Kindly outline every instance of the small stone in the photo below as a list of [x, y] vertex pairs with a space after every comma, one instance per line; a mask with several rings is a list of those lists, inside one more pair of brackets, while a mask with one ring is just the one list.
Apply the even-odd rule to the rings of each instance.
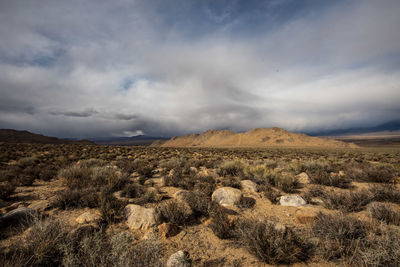
[[244, 191], [255, 192], [259, 191], [257, 189], [257, 184], [250, 180], [242, 180], [241, 183], [241, 185]]
[[192, 261], [188, 252], [180, 250], [180, 251], [177, 252], [171, 255], [168, 260], [166, 266], [169, 267], [190, 267], [192, 262]]
[[97, 210], [90, 210], [92, 211], [87, 211], [83, 213], [78, 217], [76, 218], [76, 222], [80, 224], [86, 224], [95, 223], [95, 224], [100, 222], [102, 218], [101, 213]]
[[295, 207], [302, 206], [306, 205], [306, 202], [301, 196], [297, 195], [291, 195], [287, 196], [281, 196], [280, 201], [280, 205], [285, 206], [291, 206]]
[[223, 206], [233, 206], [240, 203], [242, 196], [241, 190], [235, 188], [229, 187], [223, 187], [214, 191], [212, 195], [212, 200]]
[[157, 224], [159, 220], [159, 215], [154, 208], [145, 208], [138, 205], [132, 204], [130, 204], [126, 206], [124, 210], [127, 221], [128, 226], [132, 229], [147, 229]]
[[177, 235], [179, 232], [179, 228], [177, 225], [170, 223], [163, 223], [157, 227], [158, 229], [158, 237], [164, 239]]

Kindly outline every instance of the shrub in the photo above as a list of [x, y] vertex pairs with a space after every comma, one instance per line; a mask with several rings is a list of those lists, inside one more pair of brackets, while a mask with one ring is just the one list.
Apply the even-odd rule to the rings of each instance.
[[256, 202], [257, 201], [253, 198], [247, 197], [242, 197], [239, 202], [238, 205], [239, 208], [253, 208]]
[[359, 163], [353, 162], [347, 166], [346, 172], [349, 177], [354, 180], [365, 182], [384, 183], [394, 183], [397, 176], [399, 172], [391, 165], [382, 163], [374, 165], [367, 163]]
[[243, 172], [243, 164], [239, 161], [224, 161], [219, 167], [217, 171], [217, 172], [219, 175], [224, 177], [229, 176], [240, 176]]
[[211, 222], [208, 226], [218, 238], [223, 239], [227, 239], [232, 237], [233, 224], [231, 220], [229, 220], [229, 218], [225, 209], [213, 201], [209, 207], [209, 213], [211, 218]]
[[273, 178], [276, 180], [273, 180], [272, 185], [287, 193], [291, 193], [295, 192], [298, 187], [299, 187], [299, 183], [297, 177], [291, 174], [286, 173], [282, 173], [282, 174], [276, 177]]
[[191, 191], [183, 195], [183, 200], [188, 204], [191, 209], [193, 213], [193, 216], [197, 218], [203, 216], [209, 216], [209, 212], [211, 204], [211, 200], [210, 197], [198, 191], [191, 192]]
[[58, 170], [58, 168], [54, 166], [44, 166], [41, 170], [39, 176], [40, 179], [44, 181], [49, 181], [53, 178], [57, 176]]
[[234, 188], [241, 189], [241, 184], [239, 178], [230, 176], [226, 176], [221, 180], [221, 184], [225, 187], [230, 187]]
[[11, 196], [14, 192], [16, 188], [16, 186], [12, 183], [8, 181], [1, 181], [0, 184], [0, 199], [6, 199]]
[[373, 200], [373, 196], [371, 194], [368, 190], [360, 190], [362, 191], [339, 192], [325, 192], [322, 198], [324, 201], [324, 206], [329, 209], [337, 209], [346, 212], [357, 212], [362, 210], [368, 204]]
[[378, 220], [383, 221], [388, 224], [400, 225], [400, 213], [393, 208], [390, 204], [386, 203], [372, 202], [368, 207], [368, 211], [372, 217]]
[[274, 189], [269, 185], [265, 184], [267, 185], [262, 185], [258, 187], [259, 191], [262, 192], [265, 197], [270, 200], [272, 204], [277, 204], [281, 195], [282, 194], [278, 191]]
[[350, 186], [351, 180], [348, 178], [344, 176], [339, 175], [335, 173], [328, 173], [327, 171], [323, 170], [317, 170], [313, 172], [307, 172], [310, 178], [311, 183], [316, 184], [318, 184], [328, 186], [332, 186], [340, 188], [349, 188]]
[[395, 228], [382, 225], [378, 228], [378, 233], [370, 235], [365, 246], [359, 252], [359, 254], [355, 261], [357, 265], [368, 266], [377, 266], [381, 267], [390, 266], [400, 266], [400, 242], [399, 238], [400, 234], [399, 230]]
[[11, 246], [11, 250], [7, 255], [2, 255], [4, 259], [0, 259], [4, 264], [6, 266], [57, 266], [61, 263], [63, 254], [62, 253], [60, 244], [63, 244], [66, 234], [65, 228], [62, 223], [49, 217], [48, 219], [35, 219], [31, 228], [26, 235], [23, 242], [18, 243]]
[[395, 185], [389, 184], [382, 184], [380, 185], [373, 185], [369, 187], [369, 190], [372, 195], [374, 201], [389, 202], [400, 204], [400, 191]]
[[333, 214], [328, 214], [318, 213], [317, 219], [312, 228], [312, 234], [320, 240], [318, 245], [319, 251], [325, 259], [329, 260], [341, 258], [350, 258], [357, 254], [360, 243], [364, 243], [368, 233], [369, 229], [367, 224], [353, 217], [342, 213], [331, 215]]
[[245, 175], [244, 176], [248, 178], [258, 184], [263, 184], [269, 181], [268, 175], [270, 170], [265, 166], [267, 165], [259, 164], [257, 165], [251, 165], [246, 167], [244, 171]]
[[312, 250], [312, 244], [308, 241], [306, 237], [296, 232], [288, 227], [279, 228], [273, 223], [265, 220], [243, 219], [236, 222], [234, 230], [234, 236], [239, 244], [248, 248], [250, 252], [257, 256], [261, 260], [269, 264], [289, 264], [297, 262], [306, 261], [311, 256]]
[[190, 208], [183, 203], [174, 199], [173, 199], [162, 202], [158, 205], [157, 210], [157, 211], [160, 215], [162, 219], [162, 221], [169, 222], [178, 225], [184, 225], [189, 220], [191, 215], [191, 211]]
[[76, 189], [72, 190], [65, 190], [57, 192], [55, 199], [52, 203], [52, 206], [58, 208], [65, 210], [71, 208], [83, 208], [85, 207], [94, 208], [99, 206], [99, 200], [98, 193], [92, 189], [87, 189], [79, 190]]
[[62, 180], [64, 185], [71, 189], [94, 188], [100, 191], [103, 187], [114, 191], [122, 188], [127, 181], [127, 176], [114, 169], [110, 167], [104, 166], [91, 166], [92, 163], [86, 163], [84, 164], [76, 164], [70, 167], [63, 169], [59, 172], [59, 176]]
[[112, 192], [104, 190], [100, 193], [99, 201], [99, 205], [102, 216], [103, 222], [109, 224], [114, 222], [122, 216], [122, 212], [127, 203], [118, 199], [113, 196]]
[[137, 242], [134, 242], [133, 238], [127, 233], [123, 232], [109, 237], [102, 231], [99, 231], [82, 238], [79, 242], [66, 242], [63, 247], [64, 256], [62, 264], [65, 266], [113, 266], [117, 267], [130, 266], [136, 266], [140, 267], [149, 266], [162, 266], [162, 245], [156, 240], [151, 239]]

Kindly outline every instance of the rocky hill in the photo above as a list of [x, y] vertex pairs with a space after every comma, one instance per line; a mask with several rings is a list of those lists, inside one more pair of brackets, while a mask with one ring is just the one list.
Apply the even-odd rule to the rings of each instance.
[[158, 146], [163, 147], [324, 147], [353, 148], [358, 146], [352, 143], [347, 143], [340, 141], [331, 139], [316, 137], [312, 137], [305, 134], [292, 133], [277, 127], [271, 128], [258, 128], [250, 130], [244, 133], [237, 133], [227, 130], [209, 130], [201, 134], [190, 134], [179, 137], [174, 137]]
[[45, 136], [40, 134], [36, 134], [26, 131], [21, 131], [10, 129], [0, 129], [0, 142], [11, 143], [28, 143], [51, 144], [95, 144], [87, 140], [65, 140], [54, 137]]

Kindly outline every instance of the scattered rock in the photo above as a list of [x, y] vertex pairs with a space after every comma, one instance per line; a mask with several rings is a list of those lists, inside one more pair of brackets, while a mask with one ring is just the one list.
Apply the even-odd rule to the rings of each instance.
[[240, 190], [235, 188], [229, 187], [223, 187], [214, 191], [212, 195], [212, 200], [216, 201], [219, 204], [223, 206], [233, 206], [240, 203], [241, 197], [242, 199], [242, 194]]
[[41, 212], [46, 210], [50, 208], [50, 202], [47, 200], [43, 200], [36, 202], [29, 205], [28, 207], [32, 209], [37, 211], [41, 211]]
[[158, 237], [164, 239], [177, 235], [179, 232], [179, 228], [177, 225], [170, 223], [163, 223], [157, 227], [158, 229]]
[[169, 267], [190, 267], [192, 262], [192, 261], [188, 252], [180, 250], [180, 251], [177, 252], [171, 255], [168, 260], [166, 266]]
[[190, 167], [190, 171], [194, 173], [197, 173], [198, 171], [199, 170], [195, 167]]
[[96, 224], [100, 222], [102, 218], [100, 211], [96, 210], [91, 210], [83, 213], [79, 216], [76, 218], [76, 222], [80, 224], [87, 224], [94, 223]]
[[302, 206], [306, 205], [306, 202], [301, 196], [297, 195], [291, 195], [287, 196], [281, 196], [280, 201], [280, 205], [285, 206], [291, 206], [295, 207]]
[[297, 175], [297, 180], [298, 178], [299, 183], [304, 184], [308, 184], [310, 183], [310, 179], [308, 175], [306, 174], [308, 173], [303, 172]]
[[20, 208], [18, 208], [8, 212], [0, 217], [0, 226], [4, 227], [13, 226], [11, 225], [18, 226], [16, 225], [26, 224], [31, 220], [37, 215], [36, 211], [30, 208], [24, 207]]
[[157, 224], [159, 220], [159, 215], [154, 208], [145, 208], [138, 205], [132, 204], [130, 204], [126, 206], [124, 210], [126, 219], [127, 219], [127, 223], [130, 229], [147, 229]]
[[259, 191], [257, 189], [257, 184], [250, 180], [242, 180], [241, 183], [241, 185], [244, 191], [255, 192]]
[[296, 210], [295, 215], [298, 222], [302, 224], [310, 224], [314, 222], [317, 218], [317, 214], [318, 214], [316, 210], [312, 208], [304, 207], [300, 207], [300, 208]]

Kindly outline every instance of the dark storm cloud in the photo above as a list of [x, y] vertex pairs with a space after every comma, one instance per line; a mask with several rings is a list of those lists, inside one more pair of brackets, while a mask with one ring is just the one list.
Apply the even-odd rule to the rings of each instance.
[[86, 117], [90, 117], [94, 115], [99, 113], [98, 111], [91, 109], [87, 109], [89, 110], [79, 111], [50, 111], [49, 113], [52, 115], [61, 115], [69, 117], [80, 117], [84, 118]]
[[400, 37], [398, 33], [400, 2], [395, 0], [337, 1], [296, 0], [198, 1], [176, 0], [98, 1], [6, 0], [0, 2], [0, 128], [26, 129], [47, 134], [68, 137], [122, 136], [131, 134], [170, 135], [203, 131], [210, 128], [240, 130], [256, 127], [280, 126], [291, 130], [312, 131], [380, 124], [400, 117]]

